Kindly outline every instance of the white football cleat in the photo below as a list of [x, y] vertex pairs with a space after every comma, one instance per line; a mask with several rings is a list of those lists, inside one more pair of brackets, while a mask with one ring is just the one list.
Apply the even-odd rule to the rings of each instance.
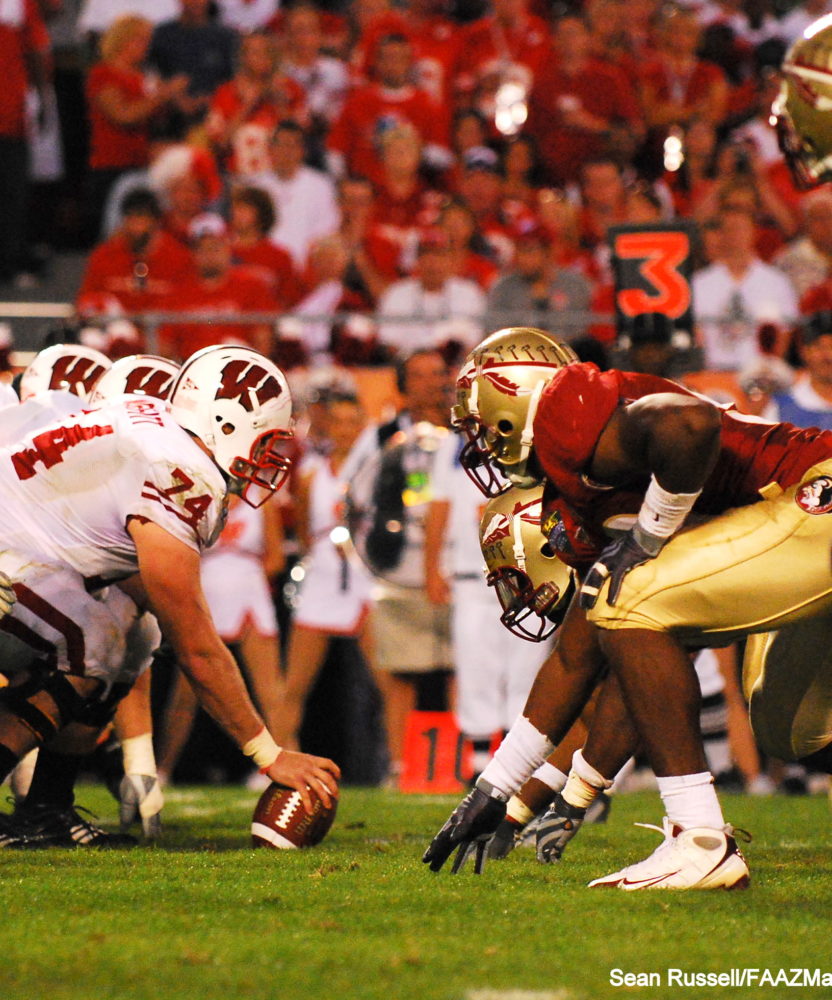
[[748, 866], [735, 840], [733, 827], [727, 826], [723, 829], [699, 827], [682, 831], [665, 817], [661, 828], [650, 824], [635, 824], [663, 832], [665, 839], [647, 859], [589, 883], [589, 887], [615, 887], [628, 891], [651, 889], [741, 889], [749, 886], [750, 878]]

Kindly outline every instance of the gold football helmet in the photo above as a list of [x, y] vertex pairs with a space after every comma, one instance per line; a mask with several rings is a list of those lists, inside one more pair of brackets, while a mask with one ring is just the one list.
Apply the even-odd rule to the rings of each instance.
[[513, 484], [527, 488], [540, 480], [527, 469], [533, 441], [533, 423], [543, 389], [557, 370], [579, 360], [572, 349], [555, 336], [531, 327], [512, 327], [495, 332], [471, 351], [461, 369], [456, 382], [456, 403], [452, 408], [452, 425], [455, 430], [466, 434], [468, 441], [461, 454], [461, 463], [485, 496], [494, 497], [506, 487], [505, 477]]
[[547, 639], [561, 622], [575, 589], [575, 572], [559, 559], [540, 529], [543, 485], [525, 489], [511, 487], [487, 502], [480, 525], [480, 543], [488, 572], [487, 584], [495, 589], [503, 611], [500, 620], [513, 634], [536, 643]]
[[780, 145], [789, 165], [796, 184], [805, 189], [832, 179], [832, 15], [826, 15], [810, 25], [789, 49], [784, 58], [780, 91], [772, 106], [772, 123], [776, 124]]

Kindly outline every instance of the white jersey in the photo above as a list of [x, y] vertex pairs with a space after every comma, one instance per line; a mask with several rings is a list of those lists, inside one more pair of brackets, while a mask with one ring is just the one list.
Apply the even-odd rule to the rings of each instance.
[[138, 571], [135, 546], [127, 528], [132, 517], [154, 522], [197, 552], [211, 544], [221, 528], [226, 489], [224, 479], [212, 460], [172, 418], [161, 402], [144, 397], [134, 397], [96, 410], [79, 412], [0, 449], [0, 503], [5, 514], [0, 530], [0, 548], [28, 554], [39, 560], [67, 566], [88, 579], [114, 580]]
[[21, 402], [17, 400], [10, 405], [0, 409], [0, 446], [9, 445], [52, 422], [61, 420], [65, 417], [82, 409], [85, 404], [78, 396], [66, 390], [44, 390]]

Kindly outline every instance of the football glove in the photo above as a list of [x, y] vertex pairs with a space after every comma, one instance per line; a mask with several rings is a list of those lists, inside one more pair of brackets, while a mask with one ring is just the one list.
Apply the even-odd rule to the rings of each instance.
[[610, 606], [615, 604], [624, 578], [631, 570], [655, 557], [661, 549], [665, 540], [649, 534], [637, 526], [632, 530], [606, 547], [587, 573], [581, 587], [580, 596], [580, 606], [586, 610], [594, 607], [604, 583], [610, 578], [607, 601]]
[[161, 833], [161, 818], [160, 814], [164, 804], [164, 798], [158, 778], [154, 775], [125, 774], [119, 785], [119, 810], [121, 827], [124, 831], [134, 822], [141, 821], [143, 832], [147, 839], [157, 839]]
[[499, 824], [487, 847], [487, 855], [489, 859], [501, 860], [507, 857], [517, 844], [518, 837], [524, 828], [511, 818], [506, 817]]
[[536, 842], [536, 852], [538, 861], [545, 863], [552, 863], [560, 859], [568, 843], [577, 833], [585, 818], [586, 809], [573, 806], [567, 803], [559, 793], [553, 803], [541, 819], [537, 829]]
[[0, 619], [9, 613], [16, 602], [16, 597], [11, 579], [5, 574], [0, 571]]
[[506, 814], [506, 800], [489, 783], [480, 779], [477, 785], [460, 803], [434, 838], [423, 857], [423, 862], [429, 864], [431, 871], [438, 872], [454, 850], [458, 848], [450, 873], [457, 874], [470, 856], [474, 855], [474, 874], [481, 874], [484, 868], [487, 844]]

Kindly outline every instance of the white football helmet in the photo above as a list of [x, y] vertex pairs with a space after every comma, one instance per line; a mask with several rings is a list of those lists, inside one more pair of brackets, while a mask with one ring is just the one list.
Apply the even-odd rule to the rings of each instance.
[[182, 366], [172, 389], [170, 400], [171, 414], [181, 426], [195, 435], [207, 446], [217, 464], [230, 480], [230, 489], [241, 496], [250, 506], [259, 507], [285, 482], [291, 462], [278, 452], [278, 443], [291, 437], [291, 395], [285, 376], [275, 364], [259, 353], [245, 346], [221, 345], [206, 348], [189, 357]]
[[771, 121], [777, 128], [779, 142], [798, 187], [806, 189], [832, 179], [832, 15], [825, 15], [810, 25], [788, 50], [783, 61], [780, 91], [772, 106]]
[[462, 367], [456, 381], [456, 403], [452, 408], [452, 425], [455, 430], [466, 434], [468, 441], [460, 456], [462, 465], [485, 496], [494, 497], [505, 488], [505, 478], [518, 486], [529, 487], [540, 480], [527, 468], [533, 442], [533, 423], [542, 392], [557, 370], [578, 360], [573, 350], [559, 338], [536, 328], [514, 327], [495, 332], [472, 350]]
[[539, 485], [526, 489], [511, 487], [489, 501], [485, 506], [480, 525], [480, 543], [488, 572], [487, 583], [494, 588], [502, 608], [501, 623], [515, 635], [537, 643], [548, 638], [560, 624], [575, 590], [575, 573], [557, 555], [541, 531], [542, 499], [544, 487]]
[[89, 396], [88, 403], [93, 404], [100, 404], [124, 394], [133, 394], [146, 395], [166, 401], [170, 398], [172, 387], [181, 366], [160, 356], [139, 354], [125, 357], [116, 360], [97, 382]]
[[22, 402], [41, 391], [59, 389], [72, 392], [86, 402], [92, 389], [98, 380], [111, 366], [110, 360], [101, 352], [93, 348], [78, 344], [57, 344], [40, 351], [22, 374], [20, 382], [20, 398]]

